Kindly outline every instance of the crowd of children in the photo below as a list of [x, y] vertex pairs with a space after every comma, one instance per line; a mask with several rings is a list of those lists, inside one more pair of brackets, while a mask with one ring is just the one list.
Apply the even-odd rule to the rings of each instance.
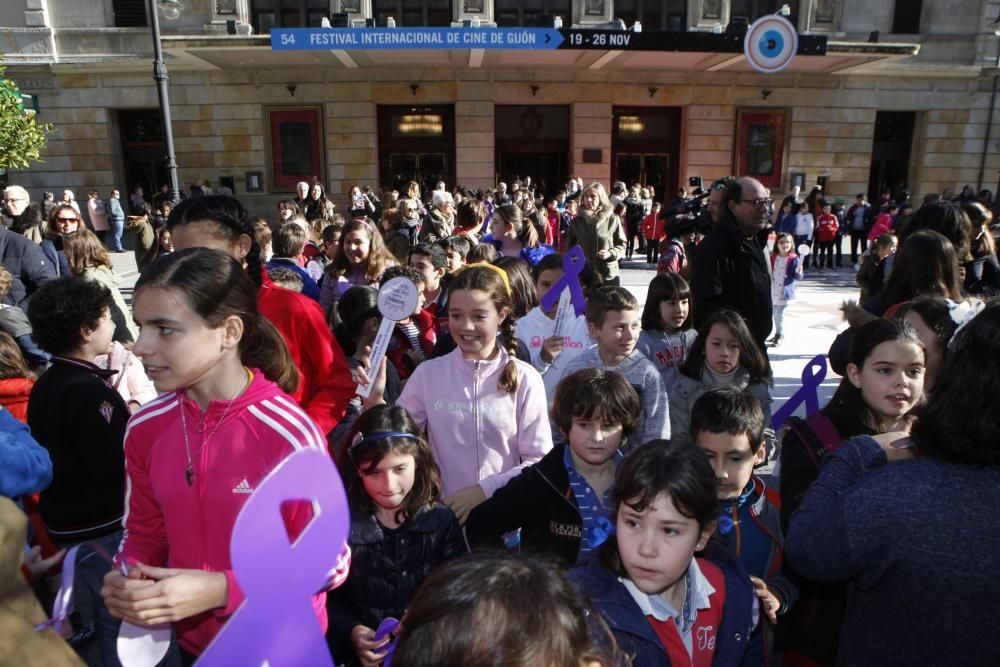
[[[993, 664], [1000, 648], [989, 629], [1000, 587], [990, 575], [1000, 550], [990, 519], [1000, 495], [1000, 459], [995, 452], [1000, 306], [965, 298], [958, 265], [979, 262], [978, 286], [992, 281], [988, 213], [932, 201], [908, 218], [880, 220], [861, 197], [850, 210], [820, 197], [782, 202], [770, 263], [776, 346], [805, 261], [834, 269], [843, 235], [860, 232], [859, 281], [871, 291], [830, 353], [831, 366], [842, 378], [832, 399], [816, 413], [772, 427], [771, 373], [766, 352], [737, 311], [723, 307], [694, 320], [682, 235], [644, 208], [642, 188], [615, 190], [614, 203], [599, 183], [575, 189], [580, 215], [564, 219], [565, 196], [531, 207], [497, 193], [484, 201], [436, 190], [425, 206], [418, 188], [397, 201], [375, 200], [358, 190], [350, 220], [337, 220], [323, 191], [306, 186], [302, 203], [283, 201], [279, 226], [251, 220], [239, 201], [221, 194], [191, 198], [175, 206], [164, 226], [170, 240], [142, 272], [129, 311], [105, 282], [78, 271], [37, 288], [27, 303], [26, 329], [0, 330], [0, 490], [28, 509], [38, 547], [25, 564], [40, 579], [64, 548], [80, 545], [70, 643], [89, 665], [119, 665], [115, 642], [123, 620], [142, 627], [170, 624], [174, 639], [163, 666], [193, 664], [245, 598], [229, 555], [229, 538], [245, 500], [283, 458], [303, 448], [329, 451], [345, 480], [351, 517], [346, 543], [329, 545], [329, 579], [310, 601], [337, 665], [477, 665], [578, 666], [920, 664]], [[418, 302], [391, 330], [384, 363], [372, 368], [370, 354], [382, 322], [378, 286], [400, 279], [412, 282]], [[650, 280], [644, 305], [617, 283], [620, 260], [637, 249], [666, 267]], [[291, 541], [307, 527], [313, 507], [294, 500], [281, 513]], [[101, 266], [74, 247], [90, 239], [72, 231], [62, 243], [71, 267]], [[578, 244], [588, 262], [578, 276], [568, 276], [563, 253]], [[116, 342], [122, 309], [136, 325], [129, 340]], [[578, 313], [566, 280], [579, 279], [586, 306]], [[376, 632], [388, 617], [403, 620], [394, 635]]]

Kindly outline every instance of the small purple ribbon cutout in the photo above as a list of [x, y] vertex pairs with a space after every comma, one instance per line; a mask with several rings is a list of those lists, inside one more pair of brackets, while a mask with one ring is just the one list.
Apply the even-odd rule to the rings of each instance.
[[74, 579], [77, 553], [83, 544], [72, 547], [65, 555], [62, 562], [62, 569], [60, 581], [60, 587], [55, 597], [52, 618], [36, 626], [35, 631], [42, 631], [53, 626], [58, 631], [62, 622], [66, 621], [73, 608]]
[[577, 245], [569, 249], [563, 257], [563, 266], [564, 274], [550, 289], [541, 300], [541, 307], [543, 311], [548, 311], [559, 299], [562, 292], [569, 288], [575, 312], [577, 316], [583, 315], [586, 309], [586, 302], [580, 282], [579, 277], [586, 264], [586, 259], [581, 247]]
[[801, 374], [802, 386], [773, 414], [771, 425], [777, 431], [801, 404], [805, 403], [807, 417], [820, 411], [818, 389], [825, 378], [827, 370], [827, 360], [825, 355], [817, 355], [806, 364]]
[[[399, 620], [392, 617], [387, 617], [381, 622], [376, 631], [374, 637], [374, 641], [376, 644], [386, 637], [396, 632], [400, 624]], [[397, 639], [394, 635], [389, 643], [382, 647], [385, 651], [384, 657], [382, 661], [381, 667], [391, 667], [391, 662]]]
[[[241, 510], [232, 532], [231, 555], [233, 569], [246, 598], [198, 660], [197, 667], [221, 667], [268, 664], [272, 667], [306, 666], [333, 667], [332, 659], [310, 597], [327, 586], [349, 532], [348, 504], [342, 481], [330, 457], [319, 449], [305, 449], [291, 454], [262, 481]], [[297, 500], [311, 501], [314, 516], [295, 541], [290, 545], [281, 510], [283, 503]]]

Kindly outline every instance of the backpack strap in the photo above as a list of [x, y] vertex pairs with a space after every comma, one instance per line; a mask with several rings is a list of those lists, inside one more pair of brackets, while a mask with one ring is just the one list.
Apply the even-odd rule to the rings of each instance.
[[787, 418], [786, 424], [796, 435], [816, 469], [820, 469], [822, 460], [826, 455], [831, 454], [838, 450], [843, 443], [843, 440], [831, 421], [822, 412], [817, 412], [805, 419], [794, 417]]

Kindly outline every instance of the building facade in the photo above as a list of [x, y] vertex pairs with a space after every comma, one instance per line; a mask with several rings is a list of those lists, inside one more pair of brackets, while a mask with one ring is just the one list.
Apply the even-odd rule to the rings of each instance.
[[[914, 195], [971, 185], [996, 191], [1000, 172], [1000, 128], [992, 127], [1000, 45], [996, 24], [1000, 3], [987, 0], [791, 0], [787, 13], [802, 35], [826, 35], [826, 55], [797, 56], [783, 73], [755, 73], [741, 53], [599, 48], [584, 50], [491, 50], [485, 49], [272, 51], [270, 28], [319, 26], [326, 17], [349, 25], [446, 26], [552, 26], [558, 16], [564, 26], [600, 27], [617, 18], [646, 32], [662, 31], [665, 45], [689, 32], [722, 33], [730, 26], [781, 10], [781, 3], [765, 0], [187, 0], [178, 21], [160, 20], [170, 77], [171, 114], [181, 181], [229, 185], [253, 212], [267, 214], [303, 180], [320, 179], [343, 209], [351, 185], [396, 186], [411, 179], [486, 188], [513, 177], [530, 175], [553, 190], [572, 175], [607, 183], [617, 179], [654, 185], [663, 200], [693, 175], [708, 180], [732, 173], [754, 173], [777, 192], [821, 182], [829, 194], [848, 198], [885, 187], [906, 189]], [[7, 176], [33, 192], [144, 187], [148, 195], [165, 181], [163, 134], [151, 69], [152, 43], [145, 0], [8, 0], [0, 5], [0, 48], [12, 79], [37, 99], [40, 118], [56, 125], [40, 164]]]

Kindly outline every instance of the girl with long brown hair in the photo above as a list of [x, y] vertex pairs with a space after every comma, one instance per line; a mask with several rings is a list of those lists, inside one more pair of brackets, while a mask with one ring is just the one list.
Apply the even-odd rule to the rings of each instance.
[[119, 278], [115, 271], [106, 247], [94, 233], [86, 229], [80, 229], [63, 237], [63, 247], [72, 275], [104, 284], [110, 291], [113, 298], [112, 318], [116, 326], [114, 340], [130, 346], [138, 337], [138, 330], [133, 320], [129, 309], [119, 289]]

